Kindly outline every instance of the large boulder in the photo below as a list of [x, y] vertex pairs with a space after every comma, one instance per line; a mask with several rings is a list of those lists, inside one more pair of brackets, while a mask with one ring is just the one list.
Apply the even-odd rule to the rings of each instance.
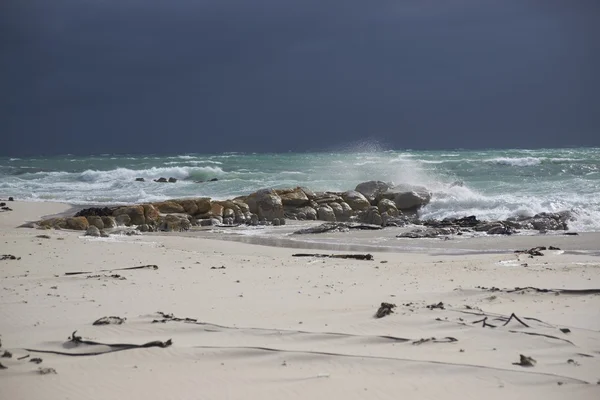
[[377, 205], [377, 199], [380, 193], [387, 191], [391, 186], [387, 183], [380, 181], [369, 181], [367, 182], [363, 182], [356, 186], [355, 191], [360, 193], [373, 205]]
[[361, 211], [367, 209], [371, 205], [369, 201], [364, 195], [357, 191], [347, 191], [342, 194], [343, 199], [354, 211]]
[[281, 199], [273, 189], [262, 189], [252, 194], [247, 197], [247, 202], [250, 212], [257, 214], [260, 219], [265, 218], [270, 221], [276, 218], [284, 218], [284, 213], [283, 204]]
[[318, 205], [327, 204], [333, 202], [337, 202], [339, 203], [345, 200], [337, 193], [327, 192], [316, 192], [315, 194], [315, 198], [309, 202], [309, 206], [313, 204], [313, 202], [317, 204]]
[[305, 192], [299, 187], [292, 189], [279, 189], [275, 190], [276, 193], [281, 199], [283, 206], [299, 207], [308, 204], [309, 199]]
[[197, 198], [199, 199], [195, 199], [196, 204], [198, 209], [196, 214], [201, 214], [209, 212], [211, 208], [211, 199], [209, 198]]
[[358, 221], [368, 224], [375, 225], [383, 225], [383, 220], [381, 216], [377, 207], [372, 205], [371, 207], [358, 213]]
[[159, 212], [164, 214], [179, 213], [185, 213], [185, 211], [184, 207], [180, 204], [173, 201], [163, 201], [165, 202], [153, 203], [153, 205]]
[[93, 225], [91, 225], [86, 231], [85, 236], [99, 237], [101, 236], [100, 229]]
[[180, 200], [176, 202], [181, 205], [184, 209], [185, 213], [192, 216], [197, 214], [198, 212], [198, 207], [196, 201], [191, 199], [183, 199], [185, 200]]
[[305, 206], [299, 208], [294, 211], [296, 211], [295, 215], [298, 220], [317, 220], [317, 212], [315, 208], [309, 206]]
[[212, 216], [219, 217], [223, 217], [223, 213], [224, 209], [223, 205], [217, 202], [212, 202], [211, 205], [210, 215]]
[[129, 206], [121, 207], [113, 211], [113, 216], [117, 217], [121, 215], [128, 215], [130, 219], [130, 223], [134, 225], [146, 224], [144, 210], [143, 206], [139, 205], [135, 205], [133, 206]]
[[240, 209], [243, 214], [249, 214], [250, 212], [250, 210], [248, 204], [242, 201], [238, 200], [234, 200], [233, 203]]
[[333, 222], [337, 221], [336, 220], [335, 214], [332, 208], [328, 205], [324, 204], [319, 207], [317, 211], [318, 219], [324, 221]]
[[381, 201], [381, 199], [388, 199], [394, 202], [398, 210], [405, 211], [414, 211], [428, 204], [431, 200], [432, 194], [427, 188], [421, 186], [409, 185], [400, 185], [390, 188], [386, 191], [379, 194], [377, 201]]
[[114, 217], [110, 216], [104, 216], [102, 217], [102, 221], [104, 224], [104, 229], [111, 229], [116, 227], [117, 225]]
[[131, 218], [126, 214], [122, 214], [115, 217], [114, 217], [116, 225], [119, 226], [130, 226], [131, 224]]
[[379, 201], [377, 205], [379, 211], [382, 216], [385, 212], [390, 217], [396, 217], [400, 214], [397, 208], [395, 203], [391, 200], [387, 199], [384, 198]]
[[65, 218], [51, 218], [39, 222], [40, 227], [48, 229], [50, 228], [59, 229], [66, 229], [67, 227], [67, 223]]
[[335, 216], [335, 220], [338, 221], [346, 221], [350, 218], [345, 213], [343, 208], [340, 203], [334, 202], [328, 204], [328, 205], [333, 211]]
[[342, 213], [343, 217], [342, 221], [345, 221], [350, 219], [354, 213], [352, 209], [349, 204], [345, 202], [341, 202], [340, 205], [342, 208]]
[[151, 204], [145, 204], [141, 206], [143, 207], [146, 224], [150, 224], [153, 225], [158, 223], [160, 216], [158, 209]]
[[86, 219], [87, 219], [90, 226], [91, 227], [95, 227], [99, 230], [105, 229], [104, 228], [104, 223], [101, 216], [87, 216]]
[[170, 232], [171, 231], [185, 231], [190, 229], [191, 225], [189, 218], [185, 215], [180, 215], [171, 214], [161, 217], [159, 228], [162, 231]]
[[86, 230], [89, 228], [89, 224], [86, 218], [87, 217], [80, 216], [82, 217], [70, 217], [65, 219], [67, 229], [78, 230]]

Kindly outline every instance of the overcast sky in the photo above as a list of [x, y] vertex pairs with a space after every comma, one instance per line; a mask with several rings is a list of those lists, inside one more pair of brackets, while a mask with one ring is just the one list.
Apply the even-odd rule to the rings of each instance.
[[600, 146], [600, 1], [594, 0], [252, 0], [0, 0], [0, 155], [135, 153], [168, 153], [242, 151], [285, 151], [332, 150], [350, 142], [373, 138], [389, 148], [435, 149], [446, 148]]

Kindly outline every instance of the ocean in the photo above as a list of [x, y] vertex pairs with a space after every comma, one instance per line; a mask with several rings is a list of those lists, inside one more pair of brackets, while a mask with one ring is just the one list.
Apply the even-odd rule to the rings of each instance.
[[[12, 196], [20, 200], [65, 202], [78, 205], [119, 204], [157, 201], [173, 198], [208, 196], [215, 199], [231, 198], [268, 187], [277, 188], [305, 186], [315, 191], [342, 191], [354, 189], [358, 183], [370, 180], [424, 185], [434, 193], [431, 203], [420, 211], [422, 218], [442, 218], [475, 215], [480, 219], [502, 219], [513, 216], [527, 216], [542, 212], [572, 211], [577, 219], [570, 224], [572, 229], [584, 232], [600, 232], [600, 148], [541, 149], [537, 150], [457, 150], [435, 151], [387, 150], [367, 145], [357, 149], [335, 152], [310, 153], [248, 154], [243, 153], [163, 155], [115, 155], [14, 158], [0, 158], [0, 198]], [[177, 179], [177, 183], [157, 183], [152, 180], [160, 177]], [[135, 178], [144, 178], [146, 182], [136, 182]]]

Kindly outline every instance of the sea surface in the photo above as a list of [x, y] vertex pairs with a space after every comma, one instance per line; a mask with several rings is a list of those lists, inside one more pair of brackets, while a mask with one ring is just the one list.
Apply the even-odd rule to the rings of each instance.
[[[323, 153], [248, 154], [232, 153], [206, 155], [188, 154], [166, 156], [152, 155], [104, 155], [80, 157], [74, 156], [19, 158], [0, 158], [0, 198], [11, 196], [21, 200], [66, 202], [74, 204], [118, 204], [155, 201], [181, 197], [202, 196], [224, 199], [246, 194], [266, 187], [279, 188], [305, 186], [316, 191], [326, 190], [341, 191], [353, 189], [360, 182], [371, 180], [424, 185], [434, 192], [432, 202], [420, 212], [423, 218], [440, 218], [474, 215], [481, 219], [502, 219], [513, 216], [530, 215], [542, 212], [572, 211], [577, 219], [570, 225], [575, 231], [600, 232], [600, 148], [582, 148], [527, 150], [433, 151], [385, 150], [366, 147], [357, 150]], [[162, 177], [179, 179], [176, 183], [157, 183], [152, 180]], [[137, 177], [145, 178], [146, 182], [135, 182]], [[205, 182], [215, 177], [219, 181]]]

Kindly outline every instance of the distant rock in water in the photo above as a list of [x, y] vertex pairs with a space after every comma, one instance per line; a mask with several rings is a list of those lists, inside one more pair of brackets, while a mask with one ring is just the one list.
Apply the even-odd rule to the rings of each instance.
[[162, 177], [159, 178], [154, 180], [154, 182], [163, 183], [165, 183], [169, 181], [166, 178]]
[[215, 182], [219, 180], [218, 178], [213, 178], [208, 181], [210, 182]]
[[172, 177], [171, 176], [168, 180], [169, 183], [176, 183], [177, 181], [177, 179]]
[[135, 179], [135, 181], [140, 182], [145, 182], [145, 179], [141, 177], [139, 177]]

